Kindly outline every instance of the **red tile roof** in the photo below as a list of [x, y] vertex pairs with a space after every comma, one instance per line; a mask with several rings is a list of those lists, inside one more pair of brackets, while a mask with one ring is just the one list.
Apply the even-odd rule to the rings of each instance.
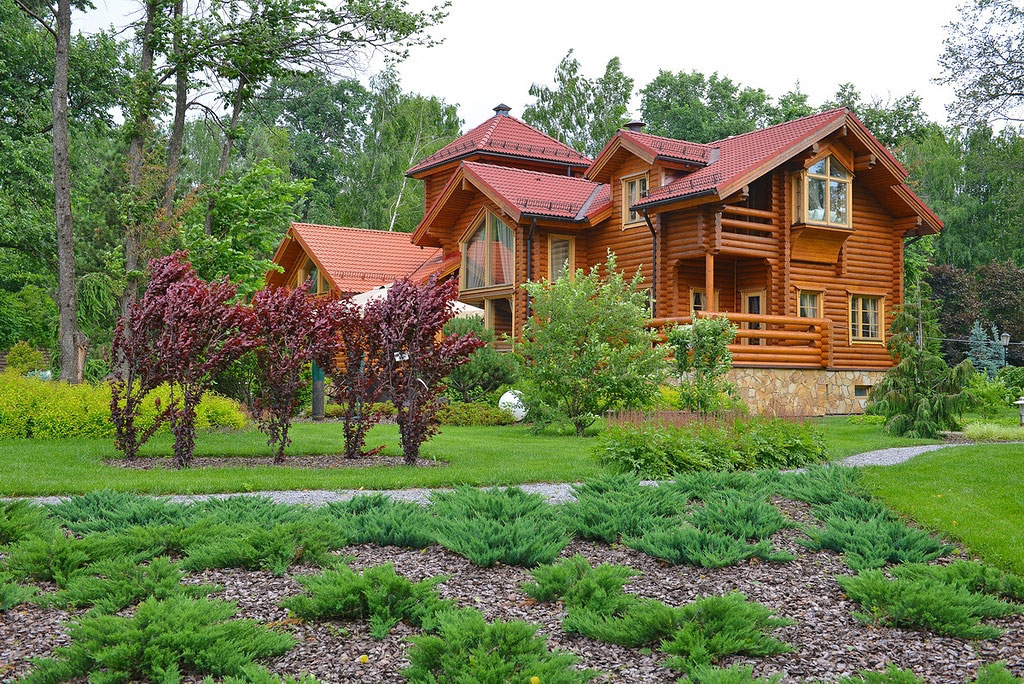
[[463, 135], [437, 152], [425, 158], [406, 172], [410, 176], [429, 168], [477, 153], [534, 159], [581, 167], [587, 167], [592, 161], [574, 149], [541, 132], [515, 117], [498, 114]]
[[656, 158], [663, 158], [701, 164], [707, 163], [713, 147], [712, 145], [701, 144], [638, 132], [627, 130], [621, 130], [619, 134], [647, 151]]
[[419, 247], [412, 244], [410, 234], [293, 222], [288, 233], [296, 237], [303, 248], [322, 269], [338, 293], [343, 294], [360, 293], [410, 275], [430, 260], [440, 255], [441, 249]]
[[462, 167], [470, 178], [488, 188], [508, 205], [523, 214], [547, 216], [557, 218], [579, 220], [581, 210], [589, 211], [594, 203], [592, 199], [600, 196], [603, 185], [589, 180], [563, 175], [537, 172], [474, 162], [463, 162]]
[[652, 190], [646, 198], [638, 202], [637, 206], [649, 205], [672, 199], [721, 191], [740, 178], [793, 147], [811, 138], [830, 125], [848, 116], [849, 112], [844, 108], [839, 108], [728, 138], [712, 143], [708, 147], [718, 149], [718, 159], [712, 153], [707, 166], [684, 176], [665, 186]]

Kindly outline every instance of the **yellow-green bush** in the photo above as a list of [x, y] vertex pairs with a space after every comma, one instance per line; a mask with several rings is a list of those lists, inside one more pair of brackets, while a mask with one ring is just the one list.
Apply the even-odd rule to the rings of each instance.
[[[24, 377], [12, 372], [0, 373], [0, 439], [20, 438], [55, 439], [75, 437], [92, 438], [113, 437], [114, 429], [110, 419], [110, 390], [105, 384], [95, 385], [86, 384], [72, 385]], [[196, 426], [200, 429], [225, 428], [239, 429], [247, 423], [247, 418], [240, 405], [234, 401], [208, 392], [197, 408]], [[141, 429], [146, 429], [160, 412], [155, 402], [159, 399], [161, 408], [166, 407], [170, 399], [170, 389], [163, 385], [148, 396], [143, 405], [138, 423]], [[158, 431], [163, 432], [169, 429], [165, 423]]]

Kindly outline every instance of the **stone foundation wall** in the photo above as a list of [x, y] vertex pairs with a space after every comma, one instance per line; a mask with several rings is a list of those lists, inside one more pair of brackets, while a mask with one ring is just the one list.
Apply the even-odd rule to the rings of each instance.
[[[878, 382], [885, 372], [878, 371], [758, 368], [733, 368], [727, 378], [737, 386], [740, 397], [752, 412], [763, 412], [787, 415], [801, 415], [814, 416], [863, 413], [867, 401], [866, 390]], [[864, 396], [857, 396], [857, 387], [864, 389]]]

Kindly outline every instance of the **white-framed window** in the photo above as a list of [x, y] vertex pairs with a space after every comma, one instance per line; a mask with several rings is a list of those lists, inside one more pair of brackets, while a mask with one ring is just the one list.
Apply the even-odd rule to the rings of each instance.
[[[705, 288], [690, 288], [690, 297], [691, 311], [697, 312], [700, 311], [708, 311], [707, 292]], [[714, 290], [714, 310], [719, 312], [720, 289]]]
[[830, 154], [817, 161], [804, 171], [799, 173], [795, 184], [797, 197], [795, 204], [796, 212], [795, 221], [799, 223], [811, 223], [846, 228], [851, 227], [852, 189], [852, 175], [835, 155]]
[[876, 295], [851, 294], [849, 298], [850, 307], [850, 337], [852, 342], [883, 342], [884, 298]]
[[470, 290], [509, 285], [514, 283], [515, 251], [515, 233], [510, 227], [489, 211], [484, 211], [477, 220], [475, 227], [463, 244], [462, 283], [462, 290]]
[[623, 227], [643, 222], [643, 218], [642, 214], [631, 210], [630, 207], [647, 195], [649, 178], [647, 173], [640, 175], [622, 179], [622, 216]]
[[822, 318], [822, 292], [810, 290], [798, 290], [798, 313], [799, 317], [810, 318]]
[[570, 236], [549, 234], [548, 239], [548, 279], [553, 282], [564, 275], [572, 276], [574, 271], [575, 257], [575, 238]]

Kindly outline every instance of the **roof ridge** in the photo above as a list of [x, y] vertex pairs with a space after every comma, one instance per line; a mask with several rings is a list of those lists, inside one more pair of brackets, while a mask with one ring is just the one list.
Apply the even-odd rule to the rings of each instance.
[[587, 178], [549, 172], [533, 170], [475, 161], [462, 161], [462, 165], [486, 167], [519, 174], [540, 175], [562, 180], [566, 180], [582, 182], [600, 185], [602, 184]]
[[669, 136], [665, 136], [639, 131], [641, 132], [620, 129], [621, 132], [627, 135], [634, 135], [650, 137], [677, 142], [700, 147], [712, 147], [712, 143], [701, 143], [678, 138], [674, 138]]
[[839, 111], [850, 111], [845, 107], [837, 107], [812, 114], [771, 125], [724, 138], [704, 144], [710, 146], [715, 146], [723, 142], [733, 140], [756, 133], [760, 133], [777, 128], [829, 114], [833, 114]]
[[412, 234], [400, 231], [344, 226], [321, 224], [298, 221], [292, 221], [290, 226], [307, 226], [317, 228], [324, 228], [356, 232], [362, 232], [378, 234], [393, 235], [406, 235], [411, 237]]
[[541, 130], [514, 116], [509, 115], [501, 118], [510, 119], [530, 128], [534, 131], [540, 134], [559, 145], [567, 148], [578, 154], [583, 159], [591, 160], [590, 158], [577, 150], [570, 145], [557, 139]]

